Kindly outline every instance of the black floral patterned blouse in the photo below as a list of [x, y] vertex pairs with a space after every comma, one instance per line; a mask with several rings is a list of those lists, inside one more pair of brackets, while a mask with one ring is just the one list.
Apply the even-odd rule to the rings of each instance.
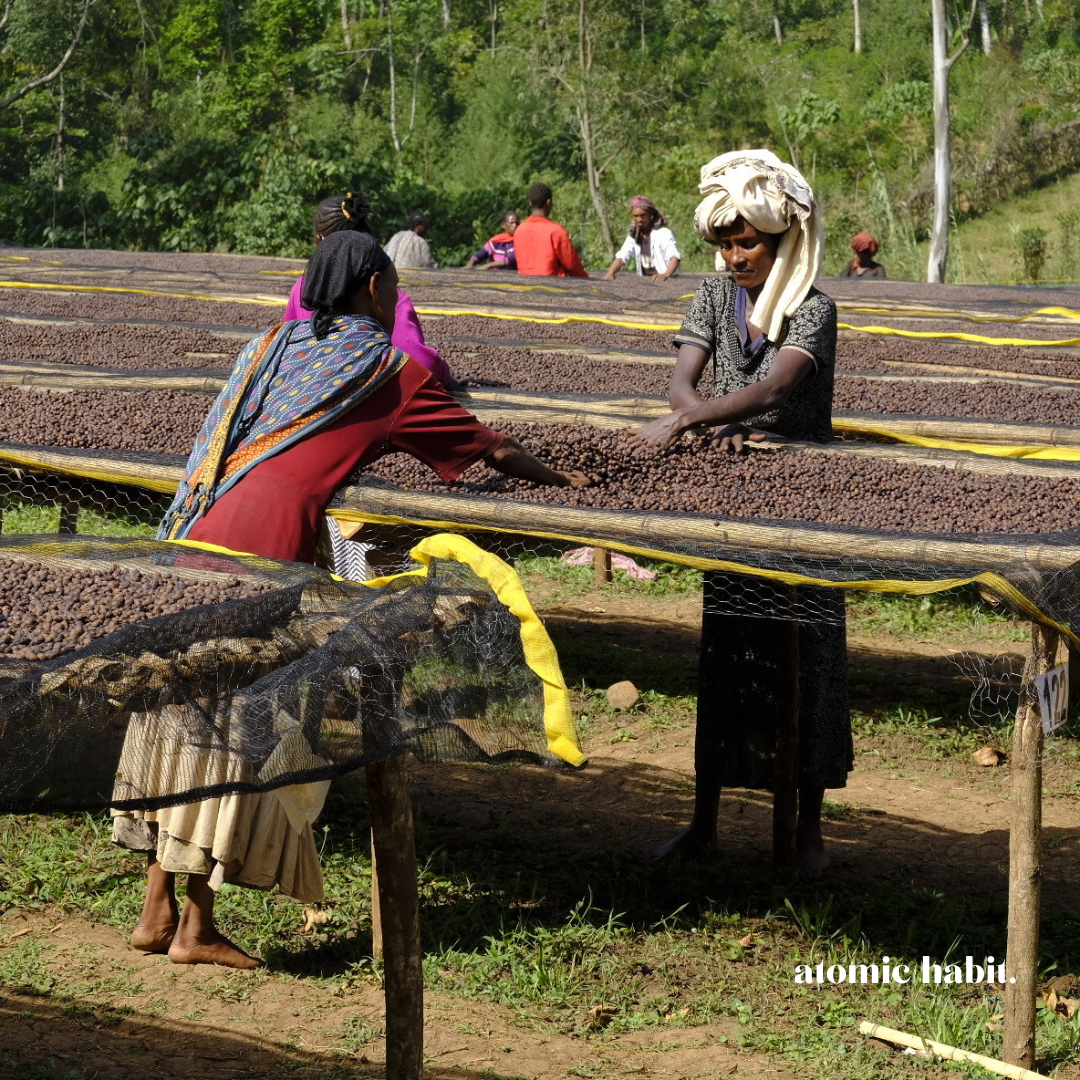
[[729, 276], [706, 278], [698, 288], [674, 342], [704, 347], [713, 357], [715, 397], [723, 396], [766, 378], [778, 352], [787, 346], [809, 354], [815, 361], [815, 371], [796, 387], [788, 401], [774, 412], [746, 420], [748, 426], [799, 440], [826, 441], [832, 439], [831, 418], [837, 334], [837, 315], [834, 301], [813, 287], [794, 315], [785, 320], [778, 343], [762, 339], [752, 347], [745, 347], [740, 336], [737, 302], [740, 290]]
[[[744, 343], [745, 321], [738, 288], [729, 276], [704, 279], [674, 340], [708, 349], [714, 364], [714, 393], [717, 398], [764, 379], [781, 347], [795, 348], [813, 357], [816, 367], [777, 411], [747, 420], [746, 425], [798, 440], [830, 441], [837, 329], [836, 303], [814, 288], [794, 314], [784, 322], [779, 341]], [[702, 631], [702, 690], [699, 698], [698, 753], [715, 758], [722, 785], [771, 789], [776, 730], [763, 697], [758, 712], [731, 709], [731, 687], [714, 685], [709, 672], [710, 649], [729, 649], [732, 636], [725, 615], [774, 615], [785, 608], [781, 598], [771, 601], [772, 583], [756, 580], [748, 591], [745, 577], [714, 570], [706, 574], [705, 615]], [[801, 585], [798, 597], [820, 611], [823, 622], [800, 621], [799, 634], [800, 743], [799, 786], [814, 788], [843, 788], [854, 763], [847, 681], [845, 600], [840, 590]], [[768, 668], [769, 656], [744, 656], [750, 682]]]

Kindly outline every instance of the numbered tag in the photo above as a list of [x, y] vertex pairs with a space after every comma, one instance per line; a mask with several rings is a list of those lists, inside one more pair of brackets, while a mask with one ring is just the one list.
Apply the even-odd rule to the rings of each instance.
[[1044, 733], [1049, 735], [1065, 723], [1067, 716], [1069, 693], [1068, 670], [1066, 666], [1059, 666], [1042, 675], [1036, 676], [1035, 683]]

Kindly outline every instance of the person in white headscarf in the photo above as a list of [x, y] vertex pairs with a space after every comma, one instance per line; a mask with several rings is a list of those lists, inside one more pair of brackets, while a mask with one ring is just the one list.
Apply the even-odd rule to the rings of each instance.
[[[820, 443], [830, 439], [837, 324], [835, 303], [813, 286], [821, 264], [823, 238], [813, 193], [803, 175], [766, 149], [725, 153], [703, 166], [694, 228], [716, 248], [727, 273], [704, 279], [674, 340], [679, 352], [668, 395], [672, 411], [636, 432], [640, 442], [661, 452], [692, 428], [713, 429], [712, 447], [739, 452], [772, 434]], [[655, 852], [660, 857], [685, 857], [714, 847], [721, 786], [771, 788], [776, 725], [783, 704], [776, 695], [777, 674], [784, 666], [785, 623], [766, 618], [792, 610], [790, 594], [760, 578], [750, 587], [737, 575], [709, 573], [706, 578], [696, 749], [697, 794], [691, 827]], [[854, 757], [846, 681], [846, 639], [843, 596], [838, 590], [800, 587], [794, 609], [822, 620], [799, 622], [799, 814], [796, 860], [803, 867], [821, 869], [826, 863], [820, 818], [825, 789], [845, 786]], [[709, 362], [713, 367], [711, 386], [698, 386]]]

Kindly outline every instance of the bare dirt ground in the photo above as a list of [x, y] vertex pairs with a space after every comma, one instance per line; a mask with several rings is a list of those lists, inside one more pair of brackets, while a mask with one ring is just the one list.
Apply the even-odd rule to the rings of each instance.
[[[91, 925], [83, 920], [9, 916], [0, 925], [0, 941], [17, 932], [46, 942], [52, 967], [111, 982], [112, 989], [86, 995], [76, 1007], [16, 994], [0, 997], [0, 1046], [21, 1065], [0, 1067], [0, 1080], [24, 1080], [26, 1066], [52, 1064], [59, 1078], [75, 1067], [89, 1080], [122, 1077], [126, 1080], [155, 1080], [159, 1077], [260, 1080], [288, 1076], [366, 1076], [382, 1078], [384, 1054], [382, 994], [370, 984], [354, 986], [341, 994], [273, 974], [237, 975], [218, 969], [173, 966], [164, 957], [147, 957], [130, 950], [118, 929]], [[711, 1024], [680, 1033], [684, 1048], [657, 1054], [655, 1045], [673, 1042], [668, 1032], [642, 1032], [613, 1037], [600, 1047], [567, 1035], [538, 1033], [523, 1028], [507, 1008], [429, 993], [426, 1003], [426, 1075], [433, 1080], [471, 1080], [499, 1076], [552, 1078], [570, 1075], [662, 1079], [735, 1076], [764, 1080], [791, 1076], [783, 1067], [725, 1045], [737, 1024]]]
[[[325, 984], [268, 970], [254, 975], [203, 968], [184, 968], [130, 951], [120, 930], [51, 911], [29, 914], [14, 909], [0, 921], [0, 950], [26, 938], [37, 943], [44, 968], [86, 985], [75, 1003], [10, 994], [0, 997], [0, 1044], [17, 1067], [0, 1065], [0, 1079], [28, 1076], [23, 1066], [52, 1064], [54, 1075], [133, 1080], [167, 1077], [383, 1076], [381, 995], [370, 981], [329, 988]], [[591, 763], [581, 772], [558, 773], [540, 769], [479, 770], [469, 766], [414, 767], [414, 796], [419, 817], [454, 822], [475, 835], [507, 824], [545, 830], [555, 848], [565, 844], [602, 852], [614, 843], [646, 849], [675, 832], [688, 818], [692, 795], [692, 723], [651, 731], [636, 714], [624, 714], [591, 729], [585, 742]], [[846, 789], [829, 793], [835, 810], [824, 826], [833, 857], [832, 881], [855, 888], [870, 875], [900, 888], [944, 887], [964, 895], [1004, 895], [1008, 839], [1007, 768], [981, 769], [962, 758], [927, 762], [900, 740], [860, 739], [856, 771]], [[588, 1040], [564, 1033], [545, 1033], [509, 1008], [435, 992], [428, 994], [427, 1074], [434, 1078], [526, 1077], [547, 1080], [568, 1076], [670, 1080], [739, 1076], [763, 1079], [793, 1075], [780, 1059], [742, 1050], [734, 1039], [735, 1021], [676, 1030], [644, 1031]], [[643, 649], [670, 656], [696, 652], [700, 608], [697, 598], [649, 601], [595, 592], [549, 605], [546, 620], [561, 642]], [[946, 645], [855, 637], [850, 644], [854, 675], [947, 688], [963, 678]], [[771, 841], [768, 794], [734, 790], [725, 794], [721, 814], [721, 848], [741, 861], [765, 866]], [[1069, 902], [1068, 885], [1080, 872], [1076, 795], [1062, 793], [1045, 804], [1048, 902]], [[1023, 641], [963, 643], [964, 652], [1023, 654]]]

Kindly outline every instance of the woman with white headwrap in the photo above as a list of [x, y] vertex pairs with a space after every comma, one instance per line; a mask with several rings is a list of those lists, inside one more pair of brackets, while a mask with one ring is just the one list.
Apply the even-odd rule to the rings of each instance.
[[[672, 413], [645, 426], [636, 434], [644, 444], [664, 451], [689, 429], [714, 428], [713, 446], [742, 452], [746, 441], [760, 441], [769, 433], [810, 441], [829, 441], [837, 328], [835, 302], [813, 287], [821, 265], [823, 238], [813, 192], [800, 172], [765, 149], [725, 153], [703, 167], [694, 228], [713, 245], [729, 274], [704, 279], [674, 340], [679, 352], [669, 392]], [[789, 593], [763, 580], [710, 572], [706, 579], [695, 761], [698, 788], [691, 827], [656, 852], [662, 857], [685, 856], [714, 847], [721, 786], [771, 788], [778, 703], [776, 696], [783, 622], [722, 613], [736, 611], [782, 613], [793, 604]], [[799, 816], [796, 859], [803, 867], [820, 868], [827, 864], [819, 820], [825, 788], [844, 787], [854, 757], [846, 683], [846, 639], [843, 597], [836, 590], [799, 588], [795, 607], [822, 621], [799, 621]], [[697, 386], [711, 358], [713, 366], [711, 396], [699, 396]]]

